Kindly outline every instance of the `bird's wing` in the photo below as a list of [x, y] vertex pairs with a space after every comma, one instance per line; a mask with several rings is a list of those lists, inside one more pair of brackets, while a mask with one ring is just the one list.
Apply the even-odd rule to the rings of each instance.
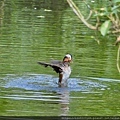
[[46, 63], [42, 62], [38, 62], [38, 64], [45, 66], [43, 67], [48, 67], [49, 66], [53, 68], [55, 72], [56, 71], [57, 73], [61, 73], [63, 71], [61, 67], [60, 66], [56, 64]]

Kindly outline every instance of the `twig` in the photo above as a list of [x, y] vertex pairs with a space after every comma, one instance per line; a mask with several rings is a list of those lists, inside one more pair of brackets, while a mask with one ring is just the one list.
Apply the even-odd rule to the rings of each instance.
[[91, 9], [90, 12], [87, 18], [86, 19], [87, 22], [91, 17], [93, 13], [93, 11]]
[[72, 0], [67, 0], [68, 3], [78, 17], [88, 28], [95, 30], [97, 29], [97, 27], [90, 24], [85, 20], [84, 16], [83, 16], [78, 8]]
[[120, 45], [119, 45], [117, 53], [117, 64], [116, 62], [118, 71], [120, 74], [120, 69], [119, 62], [120, 50]]
[[4, 1], [1, 1], [2, 5], [1, 4], [0, 9], [3, 9], [4, 5]]

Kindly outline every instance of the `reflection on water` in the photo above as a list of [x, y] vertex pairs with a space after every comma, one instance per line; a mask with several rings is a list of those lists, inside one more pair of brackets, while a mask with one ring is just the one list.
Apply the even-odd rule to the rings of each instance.
[[[60, 116], [67, 116], [71, 114], [71, 111], [75, 111], [78, 115], [76, 107], [80, 109], [79, 107], [81, 106], [81, 108], [86, 106], [90, 104], [93, 104], [99, 107], [102, 105], [106, 104], [106, 99], [101, 97], [105, 96], [104, 95], [103, 91], [107, 93], [106, 94], [108, 97], [110, 101], [111, 99], [109, 94], [108, 94], [111, 89], [111, 85], [107, 83], [111, 82], [111, 78], [110, 80], [103, 78], [92, 78], [88, 77], [84, 78], [70, 78], [68, 82], [68, 86], [66, 87], [58, 87], [57, 82], [58, 78], [55, 77], [50, 75], [38, 74], [33, 74], [21, 76], [17, 76], [13, 74], [14, 75], [8, 75], [4, 78], [2, 83], [1, 84], [1, 92], [0, 99], [7, 99], [6, 103], [9, 99], [10, 104], [13, 100], [14, 103], [11, 108], [9, 103], [8, 105], [5, 112], [9, 115], [11, 113], [15, 115], [19, 112], [24, 115], [29, 115], [33, 110], [33, 116], [34, 114], [39, 115], [45, 115], [47, 114], [52, 115], [54, 114]], [[24, 109], [19, 106], [20, 104], [25, 104]], [[32, 109], [28, 109], [27, 106], [31, 106], [26, 104], [31, 104]], [[18, 108], [17, 111], [15, 104], [17, 104]], [[71, 105], [71, 103], [74, 107], [72, 110]], [[119, 81], [116, 81], [117, 83], [118, 85]], [[91, 111], [92, 111], [93, 107], [91, 107]], [[117, 89], [114, 91], [118, 92]], [[100, 106], [98, 104], [99, 101]], [[38, 109], [36, 112], [36, 108]], [[95, 113], [94, 112], [90, 112], [93, 113]], [[78, 94], [80, 95], [75, 95]]]
[[60, 116], [68, 116], [69, 110], [69, 90], [66, 88], [61, 88], [64, 90], [61, 90], [60, 94], [59, 92], [59, 97], [61, 101], [60, 101], [59, 105], [60, 103], [61, 112]]
[[[84, 80], [76, 78], [70, 78], [67, 87], [58, 87], [57, 82], [57, 80], [59, 79], [49, 75], [43, 75], [33, 74], [31, 75], [22, 76], [8, 75], [8, 76], [4, 78], [4, 82], [3, 82], [1, 87], [4, 88], [5, 88], [5, 92], [4, 89], [3, 89], [1, 93], [3, 94], [0, 98], [3, 99], [20, 100], [39, 101], [41, 101], [52, 104], [59, 104], [60, 106], [59, 110], [60, 108], [59, 116], [65, 116], [69, 115], [70, 92], [72, 92], [79, 91], [85, 93], [93, 93], [94, 95], [94, 91], [92, 91], [96, 88], [105, 90], [108, 87], [97, 82], [93, 82], [90, 80]], [[6, 111], [12, 112], [15, 110], [10, 109]], [[76, 98], [74, 97], [73, 97], [74, 99]], [[72, 96], [71, 97], [72, 99]]]

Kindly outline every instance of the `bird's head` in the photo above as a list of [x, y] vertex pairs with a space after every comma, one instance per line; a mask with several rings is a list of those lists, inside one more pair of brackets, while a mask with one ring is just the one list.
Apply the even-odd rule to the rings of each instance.
[[72, 55], [70, 54], [66, 54], [64, 58], [63, 57], [63, 62], [71, 62], [72, 60]]

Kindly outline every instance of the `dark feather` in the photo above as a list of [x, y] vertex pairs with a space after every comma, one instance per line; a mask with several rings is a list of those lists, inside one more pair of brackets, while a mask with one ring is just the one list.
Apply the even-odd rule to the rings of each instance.
[[61, 73], [63, 71], [61, 67], [60, 66], [56, 64], [46, 63], [42, 62], [38, 62], [38, 64], [45, 66], [43, 67], [48, 67], [49, 66], [53, 68], [55, 72], [56, 71], [57, 73]]
[[48, 67], [50, 65], [48, 63], [40, 62], [36, 62], [39, 64], [45, 66], [43, 67]]

